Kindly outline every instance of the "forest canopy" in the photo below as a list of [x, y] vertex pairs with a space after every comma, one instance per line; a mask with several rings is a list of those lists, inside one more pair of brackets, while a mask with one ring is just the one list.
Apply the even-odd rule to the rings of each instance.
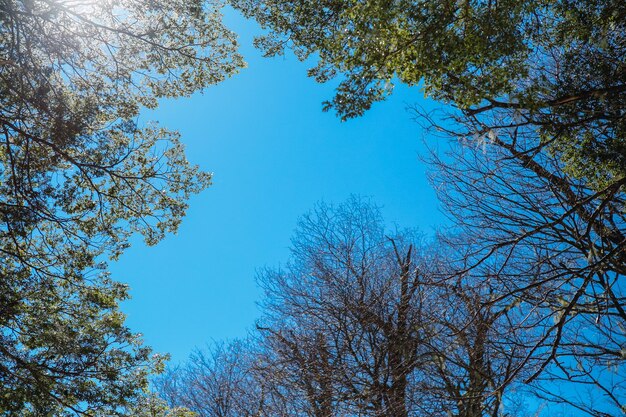
[[594, 417], [618, 417], [626, 411], [626, 191], [626, 3], [618, 0], [414, 0], [232, 0], [228, 4], [259, 23], [263, 31], [255, 43], [268, 57], [293, 51], [300, 60], [316, 63], [307, 74], [322, 83], [337, 80], [336, 94], [323, 105], [344, 120], [364, 116], [374, 103], [387, 99], [397, 83], [417, 87], [443, 105], [440, 113], [413, 108], [418, 123], [449, 150], [427, 155], [433, 185], [453, 226], [429, 238], [413, 230], [389, 229], [376, 205], [356, 196], [339, 205], [321, 203], [299, 220], [287, 264], [260, 270], [257, 279], [264, 292], [261, 317], [248, 338], [194, 353], [188, 362], [154, 381], [158, 394], [148, 394], [150, 376], [163, 371], [165, 356], [155, 355], [127, 325], [119, 304], [128, 298], [128, 286], [110, 278], [107, 262], [118, 259], [138, 234], [151, 246], [179, 228], [190, 197], [211, 185], [211, 175], [187, 161], [179, 134], [154, 122], [139, 122], [142, 111], [157, 108], [161, 99], [188, 97], [235, 74], [244, 65], [234, 33], [223, 25], [222, 2], [194, 0], [0, 0], [0, 414], [10, 416], [70, 416], [233, 417], [237, 416], [376, 417], [452, 416], [469, 417], [523, 415], [525, 405], [538, 401]]

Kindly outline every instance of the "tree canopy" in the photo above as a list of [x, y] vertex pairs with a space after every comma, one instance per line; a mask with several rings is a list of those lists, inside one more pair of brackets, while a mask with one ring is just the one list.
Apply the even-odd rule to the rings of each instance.
[[157, 107], [159, 98], [186, 96], [227, 78], [243, 65], [233, 33], [223, 26], [218, 3], [182, 0], [166, 1], [103, 1], [1, 0], [0, 7], [0, 411], [14, 415], [119, 414], [146, 385], [146, 374], [159, 368], [161, 359], [153, 356], [125, 326], [117, 304], [128, 296], [126, 286], [109, 280], [106, 270], [106, 257], [117, 257], [127, 246], [132, 233], [141, 233], [149, 245], [157, 242], [168, 232], [175, 231], [185, 212], [187, 197], [209, 186], [210, 176], [187, 162], [177, 133], [154, 124], [138, 123], [140, 109]]
[[269, 32], [257, 39], [257, 44], [269, 55], [281, 54], [287, 46], [301, 59], [314, 58], [318, 63], [308, 73], [322, 83], [341, 75], [336, 96], [326, 103], [326, 109], [334, 109], [344, 119], [362, 115], [373, 103], [389, 96], [396, 82], [422, 86], [426, 94], [447, 103], [470, 115], [481, 115], [495, 134], [503, 124], [532, 129], [550, 151], [559, 155], [569, 173], [601, 186], [626, 174], [624, 162], [624, 116], [626, 81], [623, 60], [626, 50], [625, 5], [620, 1], [535, 0], [419, 1], [396, 0], [355, 1], [349, 0], [311, 1], [231, 0], [232, 4], [247, 16], [254, 18]]
[[[308, 74], [323, 83], [338, 77], [337, 94], [324, 105], [345, 119], [359, 116], [391, 93], [395, 82], [421, 86], [426, 94], [448, 105], [445, 121], [418, 109], [419, 118], [454, 144], [448, 156], [433, 155], [434, 181], [456, 228], [432, 248], [408, 232], [388, 233], [376, 208], [355, 199], [337, 208], [321, 205], [298, 224], [290, 264], [259, 274], [267, 296], [252, 351], [238, 343], [194, 356], [191, 367], [167, 380], [163, 392], [173, 406], [187, 406], [207, 416], [292, 414], [322, 417], [357, 415], [404, 417], [411, 415], [501, 416], [511, 386], [523, 381], [541, 398], [568, 404], [595, 417], [620, 414], [624, 409], [626, 226], [625, 220], [626, 150], [626, 4], [619, 0], [321, 0], [230, 0], [233, 6], [259, 22], [267, 32], [255, 41], [270, 57], [291, 48], [300, 59], [318, 61]], [[75, 1], [71, 0], [0, 0], [0, 414], [25, 416], [60, 415], [188, 415], [186, 408], [168, 408], [159, 398], [145, 395], [148, 374], [162, 369], [162, 357], [155, 355], [126, 326], [118, 304], [129, 296], [127, 286], [109, 279], [106, 262], [124, 252], [133, 233], [153, 245], [178, 228], [190, 196], [209, 186], [212, 177], [187, 161], [178, 134], [154, 123], [139, 123], [140, 111], [157, 107], [159, 99], [190, 95], [235, 73], [243, 65], [233, 33], [222, 24], [219, 3], [190, 0]], [[603, 405], [593, 406], [550, 388], [571, 383], [586, 387]]]

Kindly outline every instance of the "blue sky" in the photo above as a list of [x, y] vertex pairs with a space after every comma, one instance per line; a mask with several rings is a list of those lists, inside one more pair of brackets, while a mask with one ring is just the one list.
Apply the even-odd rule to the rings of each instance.
[[170, 235], [156, 247], [147, 247], [139, 240], [111, 267], [113, 278], [130, 284], [133, 299], [123, 304], [130, 328], [144, 334], [144, 340], [157, 351], [170, 353], [174, 363], [185, 360], [191, 351], [211, 341], [244, 336], [259, 314], [255, 304], [261, 296], [255, 282], [255, 270], [264, 266], [276, 265], [288, 259], [289, 240], [297, 219], [319, 201], [342, 203], [351, 193], [367, 196], [382, 207], [386, 220], [404, 227], [417, 227], [428, 233], [445, 221], [426, 176], [426, 168], [418, 159], [426, 152], [423, 142], [426, 138], [406, 107], [415, 103], [430, 106], [419, 89], [399, 86], [388, 101], [376, 105], [364, 117], [343, 123], [331, 113], [323, 113], [321, 102], [332, 97], [332, 85], [321, 85], [306, 77], [307, 64], [300, 63], [293, 55], [266, 60], [250, 45], [257, 26], [229, 11], [226, 17], [230, 27], [238, 34], [248, 66], [231, 79], [189, 99], [164, 101], [158, 110], [143, 115], [141, 121], [157, 120], [163, 125], [181, 132], [189, 160], [214, 174], [213, 186], [190, 201], [190, 208], [177, 235]]

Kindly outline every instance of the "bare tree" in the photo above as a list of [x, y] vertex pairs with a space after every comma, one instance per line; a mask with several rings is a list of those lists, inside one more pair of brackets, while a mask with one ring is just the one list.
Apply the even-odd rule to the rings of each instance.
[[469, 273], [456, 274], [460, 266], [454, 262], [451, 250], [439, 244], [426, 242], [419, 234], [408, 230], [387, 234], [380, 211], [367, 201], [354, 197], [343, 205], [332, 206], [321, 204], [300, 220], [292, 242], [292, 260], [281, 268], [261, 270], [258, 280], [265, 290], [264, 314], [257, 324], [257, 333], [243, 345], [219, 346], [208, 353], [193, 355], [188, 365], [172, 372], [159, 383], [160, 393], [173, 406], [184, 406], [204, 417], [263, 416], [341, 417], [346, 416], [397, 417], [421, 416], [498, 417], [507, 415], [505, 391], [516, 382], [517, 367], [525, 360], [526, 351], [518, 332], [510, 332], [511, 324], [518, 322], [516, 305], [490, 302], [495, 296], [491, 288]]
[[216, 343], [204, 350], [197, 350], [184, 366], [169, 370], [155, 381], [155, 386], [161, 397], [165, 399], [169, 405], [176, 407], [184, 407], [194, 412], [200, 417], [254, 417], [264, 415], [263, 410], [264, 399], [263, 386], [257, 378], [254, 372], [256, 359], [247, 340], [237, 340], [228, 344], [224, 343]]
[[476, 287], [473, 278], [455, 279], [455, 266], [441, 246], [427, 244], [415, 232], [386, 233], [379, 211], [368, 202], [354, 198], [339, 207], [320, 205], [300, 221], [294, 237], [292, 261], [282, 269], [263, 271], [259, 279], [266, 291], [265, 318], [259, 326], [270, 349], [279, 353], [279, 361], [292, 369], [292, 378], [299, 381], [315, 417], [326, 417], [343, 414], [400, 417], [419, 415], [500, 416], [503, 390], [513, 382], [514, 365], [522, 356], [518, 348], [503, 345], [513, 339], [502, 330], [508, 325], [510, 306], [492, 306], [486, 302], [492, 295], [479, 281]]
[[[325, 403], [337, 403], [341, 412], [374, 415], [407, 416], [410, 410], [406, 397], [408, 385], [422, 359], [419, 341], [423, 331], [417, 319], [420, 307], [418, 287], [419, 274], [411, 256], [410, 244], [403, 248], [392, 239], [386, 237], [379, 212], [354, 198], [347, 204], [336, 208], [321, 205], [300, 221], [293, 242], [293, 261], [283, 269], [264, 271], [259, 278], [268, 296], [265, 306], [267, 314], [261, 325], [269, 337], [286, 345], [297, 342], [291, 338], [304, 332], [313, 335], [309, 345], [314, 350], [306, 354], [324, 356], [328, 358], [322, 366], [333, 366], [330, 374], [322, 368], [316, 372], [332, 379], [326, 384], [317, 384], [334, 392], [334, 399]], [[301, 368], [297, 351], [284, 350], [285, 359], [293, 362]]]
[[[541, 398], [569, 404], [594, 416], [621, 415], [626, 399], [624, 372], [626, 337], [625, 290], [623, 280], [626, 265], [625, 178], [608, 174], [593, 178], [568, 170], [564, 163], [565, 154], [552, 148], [541, 136], [535, 120], [522, 113], [491, 109], [464, 113], [455, 118], [457, 129], [453, 131], [440, 123], [438, 129], [460, 141], [446, 156], [432, 158], [436, 169], [434, 180], [443, 202], [460, 231], [454, 245], [464, 248], [466, 265], [464, 269], [490, 286], [495, 295], [490, 303], [496, 306], [515, 305], [521, 319], [513, 326], [523, 340], [526, 358], [512, 374], [516, 374], [532, 368], [533, 372], [525, 378], [527, 382], [534, 382]], [[592, 389], [595, 406], [589, 400], [559, 394], [556, 381], [576, 382], [578, 387]]]

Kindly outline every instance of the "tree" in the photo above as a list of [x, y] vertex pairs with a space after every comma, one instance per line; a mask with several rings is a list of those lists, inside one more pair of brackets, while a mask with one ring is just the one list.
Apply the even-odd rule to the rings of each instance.
[[[130, 415], [134, 417], [196, 417], [196, 414], [184, 408], [178, 407], [171, 408], [166, 405], [165, 401], [154, 394], [150, 394], [142, 397], [134, 404], [129, 411]], [[106, 415], [101, 416], [106, 417]]]
[[256, 372], [256, 358], [250, 340], [236, 340], [228, 344], [222, 343], [216, 343], [204, 350], [199, 350], [191, 355], [188, 362], [182, 367], [170, 369], [155, 381], [159, 394], [172, 406], [186, 408], [193, 411], [199, 417], [233, 417], [237, 416], [254, 417], [265, 415], [264, 408], [266, 400], [263, 388], [265, 384]]
[[312, 56], [319, 62], [308, 74], [325, 83], [340, 73], [342, 77], [335, 97], [325, 105], [326, 109], [334, 108], [343, 119], [361, 115], [375, 102], [389, 96], [396, 80], [411, 85], [422, 85], [426, 94], [471, 114], [503, 114], [534, 128], [541, 144], [557, 154], [569, 172], [598, 185], [626, 175], [624, 159], [624, 113], [626, 90], [626, 74], [623, 70], [623, 57], [626, 50], [626, 8], [622, 1], [526, 0], [428, 1], [424, 0], [322, 1], [231, 0], [232, 4], [247, 16], [255, 18], [269, 32], [256, 40], [267, 55], [281, 54], [289, 46], [302, 61]]
[[[537, 137], [523, 129], [512, 126], [485, 140], [481, 146], [454, 146], [446, 156], [432, 159], [436, 169], [433, 179], [447, 211], [453, 216], [459, 235], [452, 244], [463, 249], [467, 271], [493, 289], [493, 305], [512, 305], [529, 313], [511, 325], [526, 336], [518, 345], [528, 353], [522, 364], [539, 361], [539, 367], [524, 379], [533, 382], [541, 398], [569, 404], [594, 416], [620, 415], [626, 401], [626, 396], [620, 388], [625, 382], [624, 346], [626, 325], [624, 276], [626, 233], [623, 179], [598, 190], [567, 173], [558, 157], [537, 146]], [[482, 127], [474, 117], [465, 120], [472, 124], [464, 131], [447, 131], [457, 140]], [[572, 384], [577, 389], [565, 394], [559, 389]], [[580, 400], [581, 392], [585, 392], [586, 400]]]
[[338, 88], [336, 97], [326, 105], [335, 108], [343, 118], [359, 116], [374, 102], [385, 98], [392, 90], [394, 76], [409, 84], [418, 84], [423, 78], [426, 91], [443, 99], [472, 103], [484, 98], [476, 92], [481, 91], [488, 97], [501, 94], [512, 86], [527, 56], [524, 31], [530, 23], [526, 21], [533, 2], [497, 1], [458, 2], [448, 0], [439, 2], [399, 0], [355, 1], [313, 1], [233, 0], [233, 5], [268, 29], [270, 33], [258, 38], [258, 44], [269, 55], [282, 53], [285, 46], [291, 47], [302, 60], [319, 52], [318, 65], [309, 72], [319, 81], [327, 81], [338, 73], [346, 76]]
[[[497, 310], [485, 301], [490, 295], [483, 286], [471, 286], [472, 278], [451, 281], [453, 267], [443, 247], [431, 248], [414, 233], [406, 231], [388, 235], [378, 209], [365, 200], [354, 198], [339, 206], [318, 205], [311, 213], [302, 217], [292, 241], [292, 258], [283, 268], [263, 270], [258, 278], [266, 293], [263, 318], [258, 322], [256, 339], [247, 350], [228, 348], [207, 356], [193, 355], [190, 364], [166, 379], [160, 390], [171, 405], [183, 405], [205, 417], [226, 417], [230, 415], [246, 415], [326, 417], [353, 416], [397, 417], [420, 416], [496, 417], [505, 415], [502, 406], [506, 389], [515, 382], [513, 371], [524, 354], [516, 345], [515, 335], [507, 334], [512, 307]], [[256, 393], [252, 402], [249, 393]]]
[[234, 73], [242, 64], [233, 35], [222, 25], [217, 4], [194, 1], [161, 1], [85, 2], [38, 0], [1, 0], [0, 11], [0, 411], [13, 415], [89, 414], [96, 411], [115, 415], [145, 387], [147, 373], [159, 369], [161, 358], [154, 357], [126, 327], [117, 304], [128, 296], [126, 287], [107, 278], [105, 257], [117, 257], [128, 245], [128, 236], [139, 231], [150, 245], [159, 241], [165, 233], [175, 231], [185, 211], [188, 196], [209, 186], [210, 176], [187, 162], [177, 134], [152, 124], [141, 126], [136, 122], [141, 107], [156, 108], [158, 98], [187, 96]]
[[266, 271], [260, 279], [267, 294], [267, 319], [261, 325], [276, 345], [282, 347], [281, 357], [301, 373], [311, 408], [320, 410], [315, 417], [328, 417], [339, 414], [361, 414], [406, 417], [417, 403], [408, 398], [410, 386], [426, 356], [421, 341], [428, 332], [420, 315], [424, 293], [419, 290], [422, 263], [413, 258], [411, 244], [386, 238], [380, 213], [367, 203], [354, 198], [339, 207], [321, 205], [300, 220], [293, 241], [293, 261], [283, 269]]

